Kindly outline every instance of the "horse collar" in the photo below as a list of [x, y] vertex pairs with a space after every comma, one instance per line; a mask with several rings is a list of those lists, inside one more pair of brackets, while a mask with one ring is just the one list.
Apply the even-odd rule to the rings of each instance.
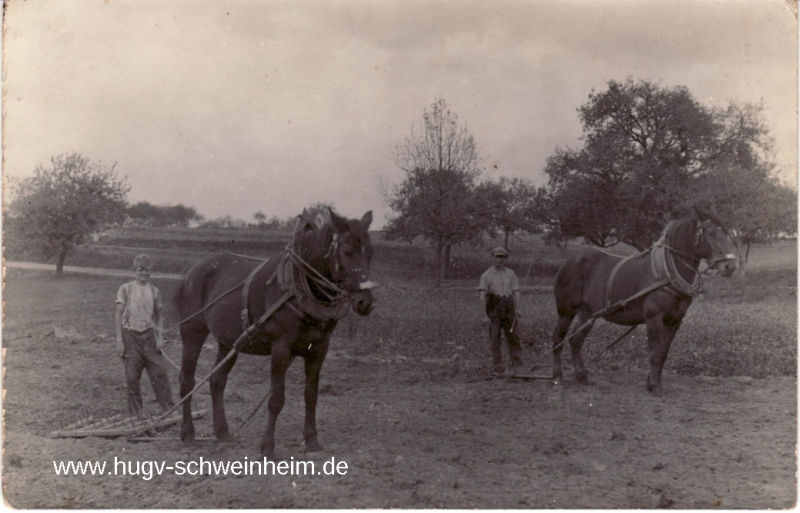
[[327, 252], [324, 257], [326, 260], [330, 260], [331, 255], [335, 258], [334, 267], [334, 272], [338, 273], [340, 266], [338, 255], [338, 233], [334, 232], [332, 237], [332, 241]]
[[243, 285], [242, 294], [242, 301], [241, 318], [243, 329], [245, 330], [249, 327], [250, 323], [248, 300], [250, 286], [255, 276], [265, 265], [271, 261], [270, 259], [263, 261], [250, 272]]

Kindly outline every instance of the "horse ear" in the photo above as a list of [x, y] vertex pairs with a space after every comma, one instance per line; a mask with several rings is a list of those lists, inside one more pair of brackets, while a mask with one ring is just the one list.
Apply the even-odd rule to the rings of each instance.
[[339, 233], [345, 232], [349, 230], [349, 227], [346, 219], [336, 214], [333, 210], [329, 208], [330, 215], [332, 223], [336, 232]]
[[295, 235], [310, 230], [314, 229], [316, 225], [312, 217], [305, 208], [302, 213], [297, 216], [299, 220], [296, 227], [295, 231]]
[[371, 223], [373, 218], [372, 215], [372, 211], [367, 211], [369, 212], [365, 213], [361, 220], [362, 225], [364, 230], [367, 231]]

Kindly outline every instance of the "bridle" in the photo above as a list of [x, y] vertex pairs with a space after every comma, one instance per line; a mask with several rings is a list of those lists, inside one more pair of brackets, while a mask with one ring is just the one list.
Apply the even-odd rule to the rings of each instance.
[[[688, 254], [673, 247], [669, 242], [665, 234], [661, 241], [657, 242], [655, 246], [660, 246], [667, 250], [665, 257], [665, 269], [671, 285], [681, 293], [693, 297], [703, 291], [702, 275], [715, 271], [720, 263], [736, 259], [735, 254], [726, 254], [723, 258], [703, 257]], [[697, 225], [693, 246], [696, 249], [704, 244], [708, 247], [706, 228], [713, 224], [709, 218]], [[677, 272], [676, 260], [693, 274], [694, 278], [691, 283]], [[705, 259], [708, 268], [700, 272], [697, 267], [686, 261], [698, 263]], [[725, 235], [730, 237], [726, 230]]]
[[[736, 261], [736, 255], [732, 253], [727, 253], [723, 258], [713, 258], [713, 254], [711, 257], [703, 258], [706, 262], [708, 266], [703, 272], [703, 274], [708, 273], [713, 270], [717, 270], [717, 267], [720, 263], [732, 260]], [[708, 245], [706, 238], [707, 237], [705, 228], [713, 223], [710, 219], [701, 222], [697, 229], [697, 232], [695, 238], [695, 249], [701, 244], [705, 244]], [[723, 233], [730, 239], [729, 233], [723, 227]]]
[[[317, 291], [325, 297], [325, 302], [336, 304], [347, 299], [351, 293], [372, 288], [378, 284], [371, 281], [361, 282], [356, 285], [337, 283], [323, 275], [300, 256], [300, 239], [297, 235], [294, 241], [286, 246], [285, 250], [295, 267], [301, 271], [305, 278], [316, 286]], [[334, 276], [338, 276], [343, 268], [339, 254], [339, 233], [333, 231], [331, 241], [323, 258], [333, 272]]]

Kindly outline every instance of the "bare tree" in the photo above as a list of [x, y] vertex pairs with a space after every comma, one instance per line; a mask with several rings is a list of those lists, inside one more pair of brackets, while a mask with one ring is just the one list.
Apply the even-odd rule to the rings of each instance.
[[465, 126], [460, 124], [457, 115], [450, 111], [444, 99], [440, 98], [433, 103], [430, 110], [424, 110], [421, 130], [415, 130], [412, 126], [411, 135], [396, 147], [395, 162], [405, 175], [404, 180], [386, 193], [388, 205], [394, 213], [387, 226], [387, 237], [410, 241], [420, 236], [430, 241], [436, 249], [436, 285], [445, 276], [451, 248], [455, 244], [477, 238], [489, 222], [489, 215], [481, 209], [475, 190], [477, 181], [481, 173], [481, 161], [473, 138]]

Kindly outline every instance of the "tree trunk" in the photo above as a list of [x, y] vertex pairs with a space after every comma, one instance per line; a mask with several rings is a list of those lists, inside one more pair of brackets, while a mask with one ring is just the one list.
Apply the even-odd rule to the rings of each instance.
[[441, 268], [443, 256], [444, 242], [442, 237], [439, 237], [436, 243], [436, 250], [435, 273], [435, 287], [439, 289], [441, 282]]
[[56, 277], [59, 278], [63, 277], [63, 272], [64, 262], [68, 251], [68, 247], [62, 247], [59, 254], [57, 258], [56, 271]]
[[446, 279], [447, 270], [449, 266], [452, 243], [446, 243], [443, 249], [443, 253], [440, 266], [440, 279]]
[[749, 243], [746, 250], [743, 251], [743, 245], [740, 240], [734, 240], [737, 252], [737, 258], [738, 270], [735, 275], [735, 279], [738, 280], [740, 291], [742, 295], [746, 295], [746, 268], [747, 254], [749, 251]]
[[746, 277], [746, 272], [747, 262], [749, 257], [749, 253], [752, 245], [748, 242], [745, 246], [746, 246], [743, 253], [741, 247], [737, 248], [739, 251], [740, 258], [739, 273], [740, 278], [744, 281]]
[[505, 239], [504, 246], [508, 251], [509, 247], [509, 242], [510, 232], [509, 230], [505, 230]]

